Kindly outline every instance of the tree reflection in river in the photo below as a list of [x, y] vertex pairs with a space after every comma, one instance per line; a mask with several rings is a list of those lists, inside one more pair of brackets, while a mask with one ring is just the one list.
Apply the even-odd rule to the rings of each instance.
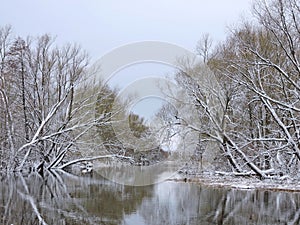
[[[245, 224], [299, 224], [300, 202], [300, 193], [280, 192], [276, 192], [256, 190], [251, 190], [245, 191], [230, 189], [214, 188], [201, 186], [194, 184], [179, 183], [175, 185], [171, 182], [167, 182], [159, 184], [155, 187], [154, 196], [151, 200], [151, 203], [147, 202], [142, 204], [138, 210], [138, 214], [141, 214], [146, 223], [138, 223], [141, 224], [201, 224], [225, 224], [232, 225], [236, 224], [240, 225]], [[127, 217], [127, 224], [130, 224], [130, 217]]]
[[47, 173], [43, 178], [36, 174], [26, 176], [16, 175], [2, 178], [0, 186], [0, 224], [61, 224], [136, 224], [140, 225], [147, 224], [265, 224], [299, 224], [300, 193], [263, 191], [255, 190], [245, 191], [230, 189], [212, 188], [190, 183], [163, 182], [155, 185], [135, 187], [117, 184], [104, 179], [94, 173], [88, 177], [79, 177], [71, 174]]

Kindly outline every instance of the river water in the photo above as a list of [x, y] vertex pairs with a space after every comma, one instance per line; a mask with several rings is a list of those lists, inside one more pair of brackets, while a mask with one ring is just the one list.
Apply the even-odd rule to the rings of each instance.
[[37, 224], [50, 224], [61, 225], [68, 224], [72, 225], [79, 224], [100, 224], [157, 225], [162, 224], [191, 225], [226, 224], [230, 225], [255, 224], [299, 224], [300, 210], [300, 193], [292, 192], [277, 192], [257, 190], [241, 190], [222, 188], [214, 188], [194, 183], [167, 181], [145, 186], [128, 186], [116, 183], [103, 178], [97, 173], [81, 176], [77, 176], [65, 173], [56, 172], [46, 173], [43, 178], [37, 174], [32, 174], [27, 176], [17, 175], [2, 178], [0, 185], [0, 224], [28, 225]]

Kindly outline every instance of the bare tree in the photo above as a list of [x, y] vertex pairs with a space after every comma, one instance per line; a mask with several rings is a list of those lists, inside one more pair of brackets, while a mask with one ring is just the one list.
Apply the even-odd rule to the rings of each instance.
[[[183, 117], [181, 119], [186, 128], [192, 129], [200, 133], [200, 139], [208, 139], [216, 141], [219, 145], [221, 156], [226, 158], [233, 171], [242, 174], [254, 174], [260, 177], [283, 175], [298, 174], [299, 166], [299, 136], [299, 108], [299, 57], [300, 53], [299, 38], [299, 2], [292, 0], [284, 1], [275, 0], [271, 1], [257, 1], [254, 7], [254, 15], [258, 18], [259, 24], [253, 24], [245, 23], [233, 31], [224, 44], [218, 46], [212, 57], [208, 57], [208, 49], [211, 43], [205, 34], [198, 44], [198, 51], [214, 74], [210, 75], [208, 71], [204, 69], [190, 68], [187, 63], [178, 74], [177, 81], [190, 96], [189, 102], [193, 104], [202, 123], [195, 125]], [[203, 74], [211, 78], [216, 77], [220, 87], [209, 85], [210, 79], [203, 80]]]
[[196, 51], [202, 58], [204, 63], [207, 63], [211, 56], [210, 54], [211, 54], [212, 47], [213, 41], [209, 34], [207, 32], [205, 35], [204, 33], [198, 42], [196, 47]]
[[[229, 78], [227, 82], [235, 84], [238, 95], [232, 96], [229, 106], [232, 110], [229, 116], [230, 122], [228, 126], [231, 139], [235, 141], [255, 165], [261, 169], [270, 169], [267, 171], [277, 174], [289, 174], [293, 172], [297, 173], [299, 166], [299, 89], [298, 85], [299, 71], [299, 12], [299, 4], [295, 1], [264, 1], [255, 3], [254, 12], [262, 26], [246, 24], [234, 31], [226, 44], [219, 48], [219, 54], [210, 65], [217, 65], [219, 75]], [[235, 146], [228, 146], [235, 151]]]
[[[1, 137], [1, 168], [9, 171], [36, 168], [41, 169], [45, 167], [50, 168], [59, 167], [67, 155], [69, 160], [73, 160], [83, 157], [89, 160], [96, 158], [97, 150], [97, 137], [96, 127], [105, 122], [103, 114], [96, 113], [95, 109], [97, 98], [101, 85], [86, 81], [90, 77], [87, 71], [88, 59], [86, 53], [81, 50], [79, 46], [68, 44], [60, 48], [54, 46], [54, 39], [47, 35], [32, 39], [13, 38], [10, 33], [10, 27], [0, 29], [1, 57], [0, 89], [1, 97]], [[79, 159], [78, 162], [84, 161]]]

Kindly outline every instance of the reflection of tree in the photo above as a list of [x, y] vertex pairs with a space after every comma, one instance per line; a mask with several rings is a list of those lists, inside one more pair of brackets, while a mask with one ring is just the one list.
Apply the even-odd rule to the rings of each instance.
[[80, 201], [88, 213], [101, 219], [101, 221], [119, 221], [118, 224], [122, 221], [124, 214], [129, 214], [133, 213], [140, 204], [145, 197], [151, 198], [153, 188], [151, 186], [143, 187], [125, 186], [114, 183], [109, 182], [105, 182], [102, 184], [90, 184], [84, 189], [77, 190], [71, 194], [75, 198], [80, 199]]
[[68, 174], [60, 175], [56, 173], [47, 173], [43, 180], [38, 174], [32, 174], [28, 177], [18, 176], [7, 177], [1, 181], [0, 192], [0, 210], [1, 224], [101, 224], [105, 222], [107, 224], [120, 224], [123, 219], [123, 214], [129, 214], [133, 212], [142, 201], [143, 197], [151, 197], [152, 187], [136, 187], [124, 186], [109, 182], [100, 177], [95, 174], [91, 177], [79, 177]]
[[24, 225], [43, 224], [130, 224], [130, 217], [141, 216], [147, 225], [158, 224], [221, 224], [225, 225], [238, 224], [300, 224], [300, 194], [289, 192], [276, 192], [261, 190], [249, 190], [245, 191], [230, 189], [205, 187], [195, 184], [168, 182], [160, 183], [154, 186], [145, 186], [137, 187], [120, 185], [104, 179], [95, 173], [86, 177], [80, 177], [70, 174], [46, 173], [44, 179], [35, 173], [25, 177], [18, 175], [2, 178], [0, 189], [0, 224], [20, 224]]
[[212, 188], [202, 187], [196, 184], [191, 184], [179, 183], [175, 184], [166, 182], [155, 187], [155, 198], [145, 200], [141, 205], [137, 211], [147, 222], [147, 224], [209, 224], [222, 224], [226, 225], [237, 224], [298, 224], [300, 219], [299, 214], [299, 193], [279, 192], [265, 191], [257, 190], [245, 191], [216, 188]]

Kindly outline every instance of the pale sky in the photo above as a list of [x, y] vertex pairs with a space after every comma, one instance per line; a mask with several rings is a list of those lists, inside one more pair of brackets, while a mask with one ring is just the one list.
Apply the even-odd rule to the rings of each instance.
[[[48, 33], [56, 37], [57, 43], [61, 44], [70, 42], [78, 44], [89, 53], [92, 63], [116, 47], [131, 43], [150, 40], [166, 42], [178, 45], [193, 52], [196, 45], [202, 34], [209, 33], [216, 42], [225, 40], [229, 27], [236, 26], [241, 22], [241, 18], [250, 18], [251, 0], [166, 0], [160, 1], [148, 0], [37, 0], [0, 0], [1, 11], [0, 18], [0, 26], [12, 25], [14, 33], [23, 37], [40, 35]], [[117, 85], [121, 88], [140, 77], [143, 72], [147, 76], [166, 74], [170, 68], [148, 64], [125, 69], [114, 76], [112, 80], [113, 85]], [[155, 107], [149, 106], [149, 101], [146, 100], [136, 107], [136, 113], [149, 117], [155, 113], [150, 111]]]
[[12, 24], [15, 33], [22, 36], [49, 33], [57, 37], [57, 41], [64, 43], [67, 42], [74, 42], [78, 43], [91, 55], [92, 59], [97, 59], [113, 48], [132, 42], [147, 40], [155, 40], [173, 43], [193, 51], [202, 33], [210, 33], [215, 40], [223, 40], [228, 27], [239, 23], [240, 17], [249, 13], [251, 6], [251, 0], [165, 0], [161, 1], [149, 0], [45, 0], [0, 0], [1, 6], [0, 25]]

